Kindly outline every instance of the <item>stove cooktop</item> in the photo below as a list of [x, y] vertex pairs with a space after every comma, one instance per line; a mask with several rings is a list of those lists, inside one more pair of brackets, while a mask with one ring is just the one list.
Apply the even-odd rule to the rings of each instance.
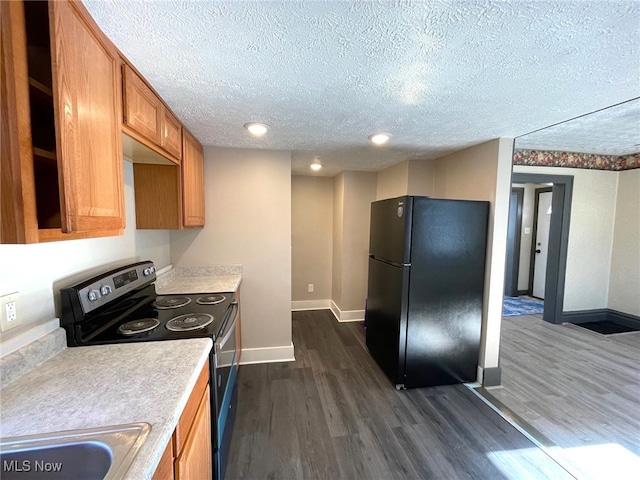
[[148, 296], [142, 292], [129, 298], [123, 302], [96, 314], [79, 325], [81, 344], [88, 345], [150, 341], [208, 337], [215, 341], [223, 326], [227, 312], [234, 297], [232, 293], [216, 295], [224, 298], [214, 304], [198, 301], [199, 299], [212, 296], [203, 294], [193, 295], [166, 295]]

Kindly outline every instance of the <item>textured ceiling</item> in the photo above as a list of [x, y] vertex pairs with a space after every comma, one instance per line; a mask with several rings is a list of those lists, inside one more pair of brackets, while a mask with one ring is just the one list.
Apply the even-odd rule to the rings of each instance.
[[[204, 145], [292, 150], [294, 173], [309, 173], [308, 164], [316, 155], [326, 167], [319, 174], [332, 175], [344, 169], [375, 171], [406, 159], [435, 157], [500, 136], [512, 137], [640, 96], [640, 3], [636, 1], [408, 1], [170, 1], [84, 0], [85, 5], [108, 36], [138, 68]], [[241, 126], [248, 121], [263, 121], [272, 127], [265, 139], [251, 138]], [[384, 147], [372, 147], [366, 137], [377, 130], [393, 133], [393, 139]]]
[[640, 152], [640, 98], [586, 115], [516, 138], [515, 147], [518, 149], [547, 150], [612, 155], [627, 155]]

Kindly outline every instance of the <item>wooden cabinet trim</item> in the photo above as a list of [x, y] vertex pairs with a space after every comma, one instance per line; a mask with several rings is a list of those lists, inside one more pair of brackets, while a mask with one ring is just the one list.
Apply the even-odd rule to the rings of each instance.
[[[180, 165], [180, 160], [171, 155], [165, 150], [158, 145], [150, 141], [146, 138], [125, 124], [122, 124], [122, 132], [141, 144], [157, 153], [167, 160], [176, 165]], [[136, 164], [136, 159], [131, 157], [132, 162]]]
[[38, 241], [38, 230], [35, 197], [35, 188], [32, 156], [31, 127], [29, 104], [21, 99], [28, 98], [29, 93], [24, 8], [23, 2], [0, 2], [1, 41], [0, 62], [0, 116], [2, 116], [1, 145], [2, 164], [0, 168], [1, 196], [0, 200], [1, 220], [0, 238], [2, 243], [34, 243]]

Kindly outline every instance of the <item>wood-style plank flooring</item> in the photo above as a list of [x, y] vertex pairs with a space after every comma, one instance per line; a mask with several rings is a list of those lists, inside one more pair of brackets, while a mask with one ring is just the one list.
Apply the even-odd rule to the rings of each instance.
[[503, 317], [500, 363], [503, 370], [502, 387], [486, 392], [532, 426], [559, 448], [553, 449], [553, 454], [581, 479], [616, 480], [640, 478], [640, 332], [609, 336], [604, 336], [571, 324], [555, 325], [542, 321], [540, 315]]
[[573, 479], [568, 473], [484, 403], [462, 384], [397, 392], [366, 351], [364, 331], [359, 323], [338, 323], [328, 310], [293, 313], [293, 336], [296, 358], [295, 362], [241, 366], [239, 378], [239, 403], [227, 470], [225, 479], [492, 479]]

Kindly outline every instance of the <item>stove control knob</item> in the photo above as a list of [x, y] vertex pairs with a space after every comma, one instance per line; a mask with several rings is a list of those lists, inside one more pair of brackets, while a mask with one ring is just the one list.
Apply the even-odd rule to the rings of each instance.
[[111, 287], [108, 285], [102, 285], [100, 289], [100, 293], [104, 296], [105, 296], [109, 295], [112, 291]]
[[97, 290], [90, 290], [88, 293], [88, 297], [89, 301], [96, 301], [100, 298], [101, 298], [100, 292]]
[[153, 265], [152, 267], [149, 268], [151, 269], [149, 269], [151, 273], [156, 273], [156, 269]]
[[145, 268], [143, 271], [143, 275], [146, 276], [147, 276], [151, 275], [151, 271], [150, 268]]

